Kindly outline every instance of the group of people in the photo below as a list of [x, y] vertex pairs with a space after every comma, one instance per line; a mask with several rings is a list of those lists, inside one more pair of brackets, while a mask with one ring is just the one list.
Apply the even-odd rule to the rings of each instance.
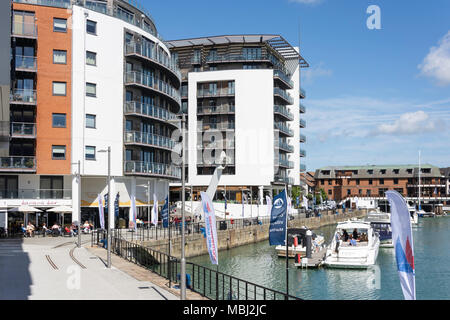
[[347, 231], [347, 230], [344, 229], [342, 233], [342, 236], [338, 231], [335, 236], [336, 238], [336, 252], [338, 249], [340, 241], [338, 240], [342, 240], [342, 242], [346, 243], [348, 242], [350, 246], [357, 246], [357, 242], [358, 240], [360, 241], [362, 240], [361, 237], [356, 229], [353, 230], [352, 234], [349, 235]]
[[[47, 227], [46, 223], [43, 223], [41, 228], [43, 236], [50, 235], [62, 235], [66, 234], [72, 237], [78, 235], [78, 224], [73, 223], [69, 226], [62, 226], [55, 222], [51, 227]], [[23, 222], [20, 226], [21, 231], [25, 237], [33, 237], [37, 229], [30, 221], [25, 228]], [[84, 233], [90, 233], [94, 228], [93, 224], [87, 221], [81, 226], [81, 231]]]

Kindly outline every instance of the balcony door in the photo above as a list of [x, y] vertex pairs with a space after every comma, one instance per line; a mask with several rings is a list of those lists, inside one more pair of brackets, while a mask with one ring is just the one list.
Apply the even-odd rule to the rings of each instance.
[[18, 198], [18, 176], [0, 176], [0, 197], [3, 199], [11, 199]]
[[43, 199], [63, 199], [63, 188], [64, 190], [63, 181], [63, 177], [61, 176], [41, 176], [40, 179], [40, 198]]

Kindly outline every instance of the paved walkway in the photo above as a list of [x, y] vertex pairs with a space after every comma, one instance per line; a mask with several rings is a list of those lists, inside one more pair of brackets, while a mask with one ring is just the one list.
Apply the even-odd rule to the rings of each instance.
[[[103, 261], [98, 256], [94, 255], [85, 248], [75, 248], [75, 240], [71, 238], [28, 238], [26, 239], [0, 240], [0, 299], [19, 299], [23, 300], [32, 299], [57, 300], [144, 300], [179, 300], [177, 296], [151, 282], [139, 280], [116, 268], [107, 269]], [[82, 242], [87, 242], [88, 238], [84, 238]]]

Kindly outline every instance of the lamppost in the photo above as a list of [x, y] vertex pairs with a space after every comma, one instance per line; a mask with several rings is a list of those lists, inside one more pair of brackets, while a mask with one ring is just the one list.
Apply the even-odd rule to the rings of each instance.
[[180, 288], [180, 294], [181, 300], [186, 300], [186, 270], [185, 247], [185, 187], [186, 189], [185, 182], [185, 166], [186, 158], [185, 160], [186, 153], [185, 140], [186, 142], [185, 135], [186, 116], [184, 113], [181, 115], [181, 119], [179, 118], [171, 120], [168, 120], [168, 122], [173, 122], [177, 123], [181, 121], [182, 139], [182, 205], [181, 212], [182, 210], [181, 245], [181, 266], [180, 275], [181, 279]]
[[[77, 171], [78, 191], [78, 204], [77, 202], [78, 214], [78, 238], [77, 247], [80, 248], [81, 246], [81, 190], [81, 173], [80, 169], [81, 165], [80, 166], [80, 161], [79, 159], [77, 163], [72, 163], [72, 165], [77, 164], [78, 167]], [[73, 209], [72, 207], [72, 211], [73, 213]]]
[[[111, 248], [110, 233], [111, 213], [111, 209], [110, 211], [108, 207], [108, 215], [107, 236], [107, 268], [111, 268]], [[111, 153], [111, 148], [112, 147], [108, 146], [107, 150], [100, 150], [97, 152], [102, 153], [108, 152], [108, 179], [107, 177], [108, 183], [108, 206], [110, 207], [111, 200], [110, 193], [110, 185], [111, 175], [110, 171]]]

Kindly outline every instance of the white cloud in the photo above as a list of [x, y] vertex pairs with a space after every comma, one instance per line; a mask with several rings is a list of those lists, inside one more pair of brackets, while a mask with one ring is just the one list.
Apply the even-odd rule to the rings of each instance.
[[431, 48], [427, 56], [425, 57], [423, 62], [418, 66], [421, 71], [421, 74], [425, 76], [430, 77], [435, 79], [439, 85], [450, 85], [450, 30], [439, 42], [439, 46]]
[[324, 64], [325, 63], [321, 62], [315, 66], [313, 66], [302, 71], [302, 77], [304, 82], [309, 84], [312, 83], [315, 78], [322, 77], [327, 77], [332, 75], [333, 71], [324, 67]]
[[373, 134], [386, 135], [404, 135], [421, 134], [427, 132], [431, 132], [439, 130], [443, 124], [441, 120], [437, 120], [431, 119], [429, 115], [423, 111], [419, 111], [412, 113], [406, 113], [401, 115], [399, 119], [392, 123], [379, 125]]

